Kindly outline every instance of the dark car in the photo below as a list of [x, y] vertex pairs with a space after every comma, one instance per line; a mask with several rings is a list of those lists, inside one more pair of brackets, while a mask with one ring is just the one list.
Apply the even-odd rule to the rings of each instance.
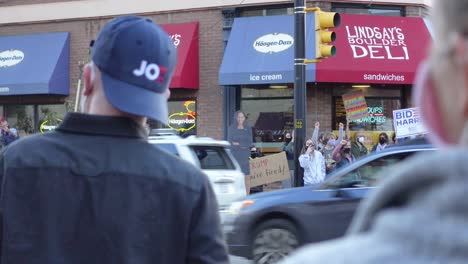
[[385, 173], [379, 173], [383, 169], [401, 161], [414, 154], [435, 150], [431, 145], [407, 145], [409, 146], [394, 147], [365, 157], [348, 166], [341, 169], [330, 175], [324, 183], [315, 187], [306, 187], [294, 188], [252, 195], [231, 205], [228, 216], [224, 221], [223, 226], [229, 248], [231, 254], [254, 260], [257, 263], [274, 263], [301, 245], [341, 237], [345, 232], [361, 199], [366, 197], [379, 181], [379, 177], [385, 177]]

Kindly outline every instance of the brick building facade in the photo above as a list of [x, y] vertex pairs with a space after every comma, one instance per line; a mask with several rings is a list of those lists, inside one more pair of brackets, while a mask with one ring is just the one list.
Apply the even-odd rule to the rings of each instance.
[[[217, 76], [223, 53], [222, 34], [220, 27], [222, 20], [221, 12], [215, 9], [155, 14], [148, 13], [143, 15], [161, 24], [174, 24], [190, 22], [199, 22], [199, 68], [200, 78], [198, 90], [188, 89], [172, 89], [171, 100], [197, 100], [197, 131], [198, 135], [222, 138], [222, 91], [217, 82]], [[23, 104], [54, 104], [65, 103], [69, 110], [73, 109], [80, 72], [81, 64], [89, 61], [88, 54], [90, 41], [95, 38], [100, 29], [111, 17], [103, 18], [79, 19], [73, 20], [44, 22], [10, 25], [4, 25], [0, 27], [0, 36], [18, 35], [53, 32], [70, 32], [70, 93], [68, 97], [47, 95], [27, 96], [23, 95], [13, 96], [0, 96], [0, 105]]]
[[[266, 10], [292, 8], [292, 1], [285, 1], [266, 3], [264, 1], [260, 4], [252, 4], [240, 6], [219, 7], [215, 6], [195, 9], [155, 12], [145, 12], [140, 14], [151, 18], [160, 24], [172, 24], [188, 22], [199, 22], [199, 89], [195, 90], [187, 89], [172, 89], [171, 101], [184, 100], [195, 100], [197, 105], [197, 135], [202, 136], [208, 136], [221, 139], [226, 137], [226, 129], [232, 121], [232, 111], [242, 108], [242, 92], [240, 87], [229, 87], [219, 85], [219, 70], [223, 57], [225, 45], [228, 41], [233, 19], [249, 11]], [[66, 104], [68, 110], [73, 109], [80, 72], [80, 65], [88, 60], [88, 49], [89, 43], [107, 20], [114, 16], [108, 16], [25, 22], [5, 23], [0, 25], [0, 36], [16, 35], [51, 32], [70, 32], [70, 91], [69, 96], [28, 95], [16, 96], [0, 96], [0, 106], [17, 105]], [[307, 103], [308, 107], [307, 134], [311, 133], [315, 121], [321, 121], [323, 130], [334, 129], [334, 98], [338, 96], [340, 89], [332, 84], [321, 84], [320, 89], [310, 88], [319, 84], [309, 83]], [[398, 4], [403, 16], [426, 16], [428, 7], [421, 4], [405, 5]], [[65, 2], [56, 0], [0, 0], [0, 8], [10, 6], [44, 3]], [[307, 1], [308, 6], [319, 6], [325, 11], [332, 11], [334, 2], [330, 1]], [[410, 94], [407, 88], [402, 89], [402, 107], [408, 106]], [[370, 90], [369, 93], [380, 93], [380, 90]], [[74, 0], [73, 2], [86, 2], [86, 0]], [[387, 3], [382, 6], [393, 6]], [[353, 4], [352, 0], [345, 3]]]
[[[378, 113], [374, 119], [385, 120], [379, 116], [384, 115], [387, 120], [386, 124], [374, 125], [352, 124], [351, 130], [356, 131], [359, 127], [369, 131], [370, 144], [374, 144], [376, 136], [381, 132], [394, 133], [391, 120], [392, 110], [406, 108], [411, 106], [411, 84], [407, 82], [401, 84], [377, 82], [364, 89], [354, 87], [360, 86], [360, 83], [342, 81], [337, 74], [336, 82], [328, 80], [324, 82], [319, 80], [307, 83], [307, 95], [306, 136], [312, 135], [315, 123], [319, 121], [321, 125], [321, 131], [337, 130], [339, 122], [347, 123], [341, 98], [343, 94], [357, 90], [361, 90], [366, 98], [371, 111], [385, 111], [385, 113]], [[278, 130], [274, 125], [267, 126], [259, 119], [268, 119], [267, 115], [274, 116], [274, 112], [290, 112], [284, 108], [280, 108], [273, 102], [281, 100], [286, 104], [294, 105], [292, 87], [293, 79], [279, 85], [289, 89], [290, 93], [280, 92], [272, 92], [265, 96], [259, 96], [245, 93], [246, 90], [258, 89], [260, 91], [276, 86], [263, 81], [258, 85], [248, 79], [244, 82], [231, 79], [229, 84], [224, 86], [226, 111], [223, 119], [226, 127], [233, 122], [232, 115], [235, 110], [241, 109], [251, 117], [249, 125], [254, 126], [254, 133], [259, 130]], [[428, 12], [428, 6], [417, 4], [402, 4], [382, 3], [364, 4], [351, 1], [307, 1], [307, 6], [318, 6], [324, 11], [333, 11], [342, 13], [374, 15], [368, 17], [369, 21], [377, 19], [376, 15], [407, 17], [425, 17]], [[253, 26], [249, 30], [255, 30], [255, 23], [261, 23], [262, 16], [277, 15], [293, 15], [292, 5], [276, 5], [272, 6], [234, 8], [224, 9], [225, 23], [225, 42], [234, 41], [234, 37], [230, 36], [234, 19], [245, 17], [255, 22], [245, 23]], [[273, 140], [270, 135], [257, 134], [256, 141], [258, 147], [272, 151], [277, 151], [285, 131], [293, 129], [294, 125], [288, 116], [288, 121], [280, 120], [285, 116], [275, 115], [275, 118], [270, 118], [271, 122], [287, 122], [279, 134], [273, 133]], [[262, 101], [270, 102], [270, 109], [262, 107]], [[281, 72], [281, 70], [276, 71], [267, 66], [266, 72]], [[268, 20], [272, 29], [276, 26], [273, 20]], [[258, 36], [265, 34], [266, 30], [259, 30]], [[415, 72], [417, 67], [417, 62], [410, 71]], [[346, 38], [344, 33], [337, 38]], [[368, 23], [364, 22], [359, 25], [366, 26]], [[360, 67], [357, 60], [355, 67]], [[251, 106], [254, 99], [256, 106]], [[350, 65], [349, 72], [353, 70]], [[242, 46], [243, 50], [248, 46]], [[425, 49], [422, 45], [419, 49]], [[262, 62], [258, 59], [254, 61]]]

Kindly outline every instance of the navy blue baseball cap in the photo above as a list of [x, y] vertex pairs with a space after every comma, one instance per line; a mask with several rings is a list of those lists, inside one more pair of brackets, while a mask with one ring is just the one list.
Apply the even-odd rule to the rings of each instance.
[[103, 85], [106, 97], [113, 106], [124, 112], [140, 116], [144, 116], [167, 124], [168, 114], [166, 93], [176, 65], [176, 48], [167, 33], [150, 19], [134, 16], [122, 16], [112, 20], [105, 25], [92, 45], [91, 56], [92, 60], [101, 72]]

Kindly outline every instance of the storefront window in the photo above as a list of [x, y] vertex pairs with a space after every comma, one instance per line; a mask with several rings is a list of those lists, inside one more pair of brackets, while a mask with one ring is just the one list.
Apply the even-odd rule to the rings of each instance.
[[404, 7], [396, 6], [374, 5], [347, 4], [334, 3], [332, 6], [332, 12], [351, 14], [373, 15], [386, 16], [404, 16]]
[[251, 9], [243, 10], [241, 13], [241, 17], [263, 16], [286, 15], [292, 15], [293, 13], [293, 7], [276, 7], [274, 8], [255, 9]]
[[285, 132], [293, 129], [294, 108], [293, 103], [293, 89], [264, 89], [246, 88], [248, 87], [242, 89], [242, 98], [241, 109], [247, 114], [247, 122], [253, 129], [253, 134], [257, 147], [266, 147], [261, 143], [269, 143], [268, 147], [272, 147], [274, 148], [281, 147], [284, 137]]
[[183, 100], [179, 101], [168, 101], [169, 117], [169, 127], [174, 129], [179, 132], [183, 136], [196, 135], [197, 125], [197, 109], [195, 100]]
[[66, 109], [65, 105], [39, 105], [38, 108], [38, 112], [39, 116], [38, 121], [38, 132], [43, 133], [54, 130], [60, 123], [63, 119], [66, 113]]
[[56, 104], [52, 105], [6, 105], [0, 106], [0, 112], [8, 121], [10, 126], [15, 128], [20, 132], [20, 136], [24, 136], [36, 133], [44, 133], [55, 129], [57, 125], [61, 122], [66, 112], [66, 108], [64, 104]]
[[[356, 131], [360, 129], [363, 129], [367, 131], [393, 131], [393, 110], [401, 109], [401, 102], [400, 98], [366, 98], [366, 102], [368, 107], [369, 116], [367, 118], [350, 122], [349, 127], [351, 131]], [[334, 97], [334, 106], [335, 116], [334, 129], [337, 129], [339, 122], [346, 123], [346, 112], [344, 106], [343, 101], [341, 97]]]
[[34, 105], [4, 105], [3, 108], [4, 116], [8, 122], [10, 127], [16, 128], [20, 134], [22, 136], [34, 133], [35, 124], [34, 123]]

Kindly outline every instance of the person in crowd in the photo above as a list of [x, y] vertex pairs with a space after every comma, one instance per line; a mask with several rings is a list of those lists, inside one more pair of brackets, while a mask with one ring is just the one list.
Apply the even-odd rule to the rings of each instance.
[[318, 184], [324, 181], [326, 175], [325, 162], [324, 158], [320, 152], [316, 150], [316, 143], [312, 140], [308, 139], [305, 143], [301, 152], [299, 159], [300, 166], [304, 169], [304, 174], [303, 178], [305, 186], [309, 186]]
[[19, 139], [19, 135], [18, 131], [14, 128], [10, 128], [8, 122], [4, 117], [0, 118], [0, 123], [2, 140], [2, 144], [3, 148], [6, 147], [18, 139]]
[[351, 144], [351, 154], [357, 159], [361, 157], [365, 156], [368, 154], [368, 150], [364, 144], [365, 140], [365, 138], [364, 129], [361, 129], [355, 133], [354, 141]]
[[291, 177], [290, 180], [285, 180], [282, 182], [283, 188], [287, 188], [295, 186], [294, 185], [294, 168], [295, 164], [294, 159], [294, 130], [290, 131], [292, 132], [286, 132], [282, 149], [286, 154], [287, 159]]
[[466, 196], [468, 189], [468, 165], [466, 161], [468, 142], [468, 20], [466, 16], [468, 12], [468, 0], [434, 0], [431, 17], [434, 32], [432, 50], [427, 61], [422, 63], [417, 74], [413, 92], [414, 105], [420, 108], [421, 118], [427, 130], [432, 132], [426, 136], [439, 150], [422, 154], [408, 159], [386, 171], [382, 182], [360, 206], [346, 235], [342, 238], [323, 243], [306, 246], [285, 260], [282, 264], [299, 264], [312, 263], [343, 264], [407, 263], [411, 264], [442, 263], [447, 264], [468, 263], [468, 234], [466, 230], [468, 223], [468, 203]]
[[[323, 148], [328, 144], [323, 142], [327, 141], [327, 143], [330, 139], [334, 140], [329, 142], [334, 146], [337, 146], [342, 139], [343, 139], [344, 133], [344, 125], [343, 123], [339, 123], [339, 130], [337, 142], [335, 136], [331, 131], [330, 133], [326, 133], [320, 132], [320, 122], [316, 121], [314, 129], [312, 136], [312, 140], [313, 140], [318, 143], [317, 144], [317, 150], [321, 151], [324, 149]], [[326, 134], [328, 138], [328, 140], [325, 140], [325, 139]], [[331, 133], [333, 136], [329, 135]]]
[[333, 158], [333, 152], [336, 147], [335, 146], [335, 142], [336, 142], [334, 133], [328, 132], [324, 134], [324, 146], [321, 151], [322, 154], [325, 160], [326, 168], [326, 173], [328, 174], [334, 171], [336, 167], [336, 162]]
[[334, 149], [333, 154], [333, 158], [336, 162], [336, 168], [341, 168], [348, 165], [353, 163], [354, 162], [356, 158], [354, 156], [351, 151], [352, 147], [351, 141], [342, 140], [338, 146]]
[[[263, 156], [262, 152], [258, 149], [254, 147], [251, 150], [251, 154], [250, 158], [252, 159], [259, 158]], [[251, 187], [248, 194], [251, 194], [263, 192], [263, 185], [258, 186], [252, 187]]]
[[396, 145], [398, 144], [398, 141], [396, 137], [396, 133], [394, 133], [396, 132], [392, 133], [392, 138], [391, 136], [392, 141], [391, 144]]
[[229, 263], [221, 228], [217, 202], [209, 180], [200, 169], [148, 143], [145, 125], [148, 117], [167, 125], [169, 86], [176, 64], [176, 49], [167, 33], [151, 19], [130, 15], [113, 18], [103, 26], [92, 48], [91, 62], [86, 65], [83, 72], [84, 86], [81, 96], [81, 113], [68, 113], [54, 132], [27, 137], [8, 146], [0, 155], [0, 180], [1, 184], [0, 207], [2, 219], [2, 263], [81, 263], [92, 264], [115, 263], [137, 264], [168, 263], [178, 264], [191, 263]]
[[[335, 134], [331, 132], [326, 132], [323, 137], [321, 150], [320, 150], [325, 160], [326, 168], [326, 173], [328, 174], [334, 171], [335, 170], [336, 164], [335, 159], [334, 161], [332, 157], [333, 155], [333, 151], [335, 148], [343, 138], [344, 134], [344, 124], [340, 122], [339, 127], [339, 136], [337, 141]], [[319, 132], [320, 123], [318, 121], [315, 125], [315, 127], [312, 140], [314, 140], [314, 142], [317, 137]]]
[[231, 144], [231, 150], [233, 155], [238, 162], [244, 174], [247, 176], [251, 173], [250, 172], [249, 157], [251, 156], [251, 149], [254, 147], [253, 142], [252, 128], [246, 124], [247, 115], [242, 111], [236, 111], [234, 115], [234, 122], [229, 129], [228, 134], [228, 140]]
[[381, 151], [382, 151], [389, 146], [389, 139], [388, 135], [384, 132], [383, 132], [379, 134], [379, 140], [377, 144], [373, 147], [372, 152], [376, 152], [377, 153]]

